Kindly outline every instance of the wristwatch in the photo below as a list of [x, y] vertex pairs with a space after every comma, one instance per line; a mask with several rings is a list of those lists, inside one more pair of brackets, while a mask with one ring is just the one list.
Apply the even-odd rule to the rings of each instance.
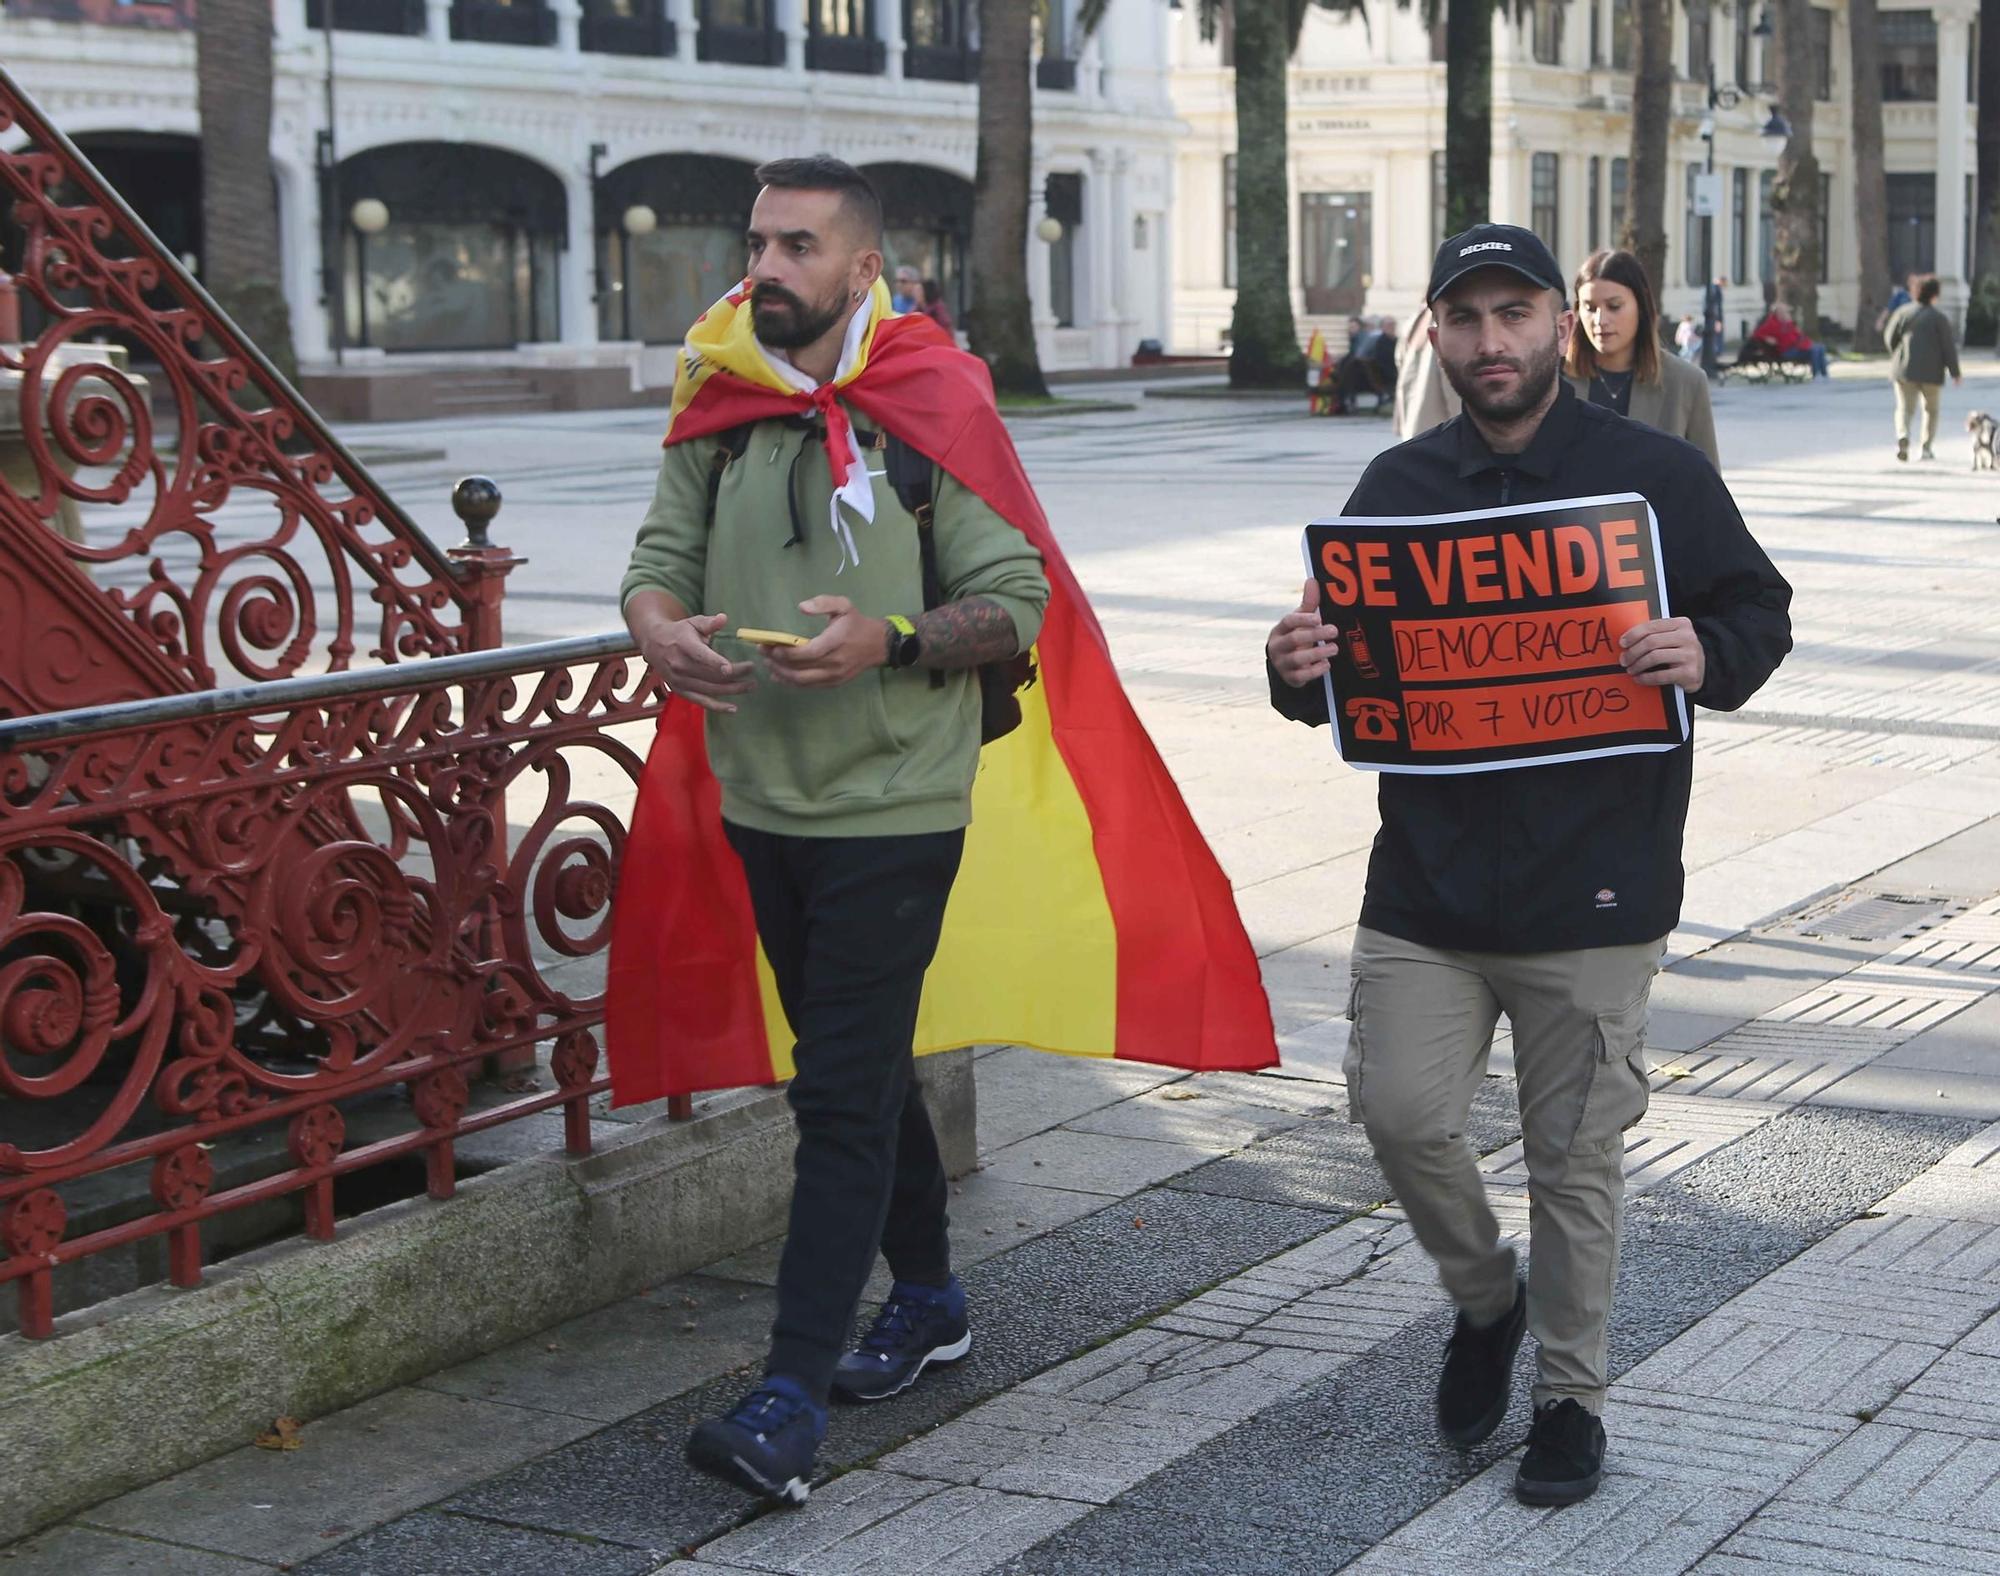
[[916, 664], [921, 654], [921, 639], [910, 620], [900, 615], [889, 615], [886, 620], [889, 629], [887, 643], [887, 665], [893, 669], [907, 668]]

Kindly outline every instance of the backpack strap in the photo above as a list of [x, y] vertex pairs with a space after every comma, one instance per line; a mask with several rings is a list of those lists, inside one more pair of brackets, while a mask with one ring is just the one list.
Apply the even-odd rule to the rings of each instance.
[[[898, 498], [917, 524], [923, 605], [926, 612], [942, 605], [944, 600], [934, 535], [933, 462], [899, 437], [891, 433], [884, 448], [885, 474]], [[931, 688], [942, 688], [947, 681], [943, 670], [931, 670]]]
[[706, 521], [708, 528], [712, 531], [722, 478], [729, 465], [742, 457], [747, 450], [754, 428], [754, 422], [727, 429], [720, 434], [707, 480], [706, 505]]

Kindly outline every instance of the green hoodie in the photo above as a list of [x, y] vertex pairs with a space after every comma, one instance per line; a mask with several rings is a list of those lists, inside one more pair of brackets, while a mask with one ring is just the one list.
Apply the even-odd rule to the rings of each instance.
[[[814, 636], [827, 620], [800, 613], [798, 604], [817, 595], [844, 595], [864, 615], [917, 617], [923, 610], [917, 526], [882, 474], [874, 475], [875, 519], [870, 524], [842, 506], [860, 561], [846, 560], [831, 523], [832, 478], [820, 432], [769, 420], [756, 425], [747, 448], [721, 478], [712, 530], [706, 516], [709, 478], [719, 436], [669, 446], [621, 588], [621, 602], [640, 590], [664, 590], [692, 613], [724, 613], [730, 622], [713, 644], [731, 660], [763, 663], [760, 651], [729, 636], [735, 628], [764, 628]], [[805, 836], [909, 835], [959, 829], [969, 824], [971, 787], [978, 763], [980, 699], [972, 671], [947, 672], [940, 688], [922, 666], [901, 670], [875, 668], [834, 689], [797, 689], [762, 674], [733, 714], [709, 713], [706, 734], [711, 765], [722, 787], [724, 819], [758, 831]], [[979, 497], [939, 469], [934, 477], [934, 533], [940, 580], [948, 601], [982, 596], [1008, 611], [1024, 650], [1036, 639], [1049, 593], [1038, 550]], [[882, 471], [883, 455], [866, 453], [870, 473]], [[795, 476], [796, 511], [787, 505], [787, 481]], [[858, 431], [870, 425], [849, 407]]]

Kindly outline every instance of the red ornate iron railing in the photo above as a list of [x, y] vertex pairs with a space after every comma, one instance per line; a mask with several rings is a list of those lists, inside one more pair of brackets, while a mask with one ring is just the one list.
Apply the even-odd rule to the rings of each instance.
[[[469, 538], [447, 553], [424, 536], [82, 158], [0, 70], [0, 264], [25, 308], [26, 342], [0, 345], [0, 1284], [16, 1283], [23, 1333], [50, 1334], [58, 1273], [94, 1255], [164, 1236], [176, 1285], [201, 1278], [205, 1222], [268, 1200], [300, 1194], [309, 1235], [333, 1232], [335, 1179], [421, 1154], [431, 1195], [451, 1192], [457, 1138], [561, 1105], [569, 1148], [587, 1148], [602, 986], [589, 965], [607, 950], [609, 903], [645, 727], [664, 699], [621, 635], [501, 651], [501, 588], [518, 559], [485, 541], [498, 489], [471, 478], [453, 495]], [[480, 1066], [512, 1068], [525, 1085], [538, 1046], [549, 1047], [552, 1089], [471, 1089]]]
[[383, 662], [498, 644], [498, 579], [512, 563], [455, 562], [418, 529], [76, 150], [0, 70], [0, 259], [38, 330], [18, 349], [0, 344], [0, 522], [0, 578], [18, 581], [27, 604], [0, 606], [6, 628], [59, 630], [95, 652], [92, 663], [40, 662], [10, 646], [0, 649], [0, 706], [17, 714], [348, 667], [357, 652]]
[[[601, 800], [631, 793], [662, 696], [623, 636], [602, 636], [0, 723], [0, 1106], [59, 1113], [38, 1143], [0, 1142], [0, 1283], [18, 1282], [23, 1333], [50, 1333], [52, 1273], [66, 1262], [164, 1234], [175, 1285], [200, 1281], [203, 1221], [260, 1201], [302, 1192], [307, 1234], [331, 1237], [336, 1176], [422, 1153], [431, 1197], [453, 1192], [453, 1139], [561, 1104], [569, 1150], [588, 1151], [602, 979], [567, 984], [560, 964], [604, 954], [624, 824]], [[153, 1206], [103, 1229], [68, 1236], [63, 1186], [145, 1166]], [[470, 1081], [485, 1058], [551, 1043], [554, 1088], [506, 1095], [469, 1112]], [[259, 1128], [283, 1133], [289, 1163], [217, 1192], [210, 1146]], [[409, 1093], [403, 1128], [348, 1149], [344, 1103], [400, 1085]]]

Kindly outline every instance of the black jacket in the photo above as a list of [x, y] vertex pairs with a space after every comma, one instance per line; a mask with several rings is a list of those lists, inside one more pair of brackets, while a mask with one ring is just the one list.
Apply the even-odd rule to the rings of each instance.
[[[1360, 923], [1400, 938], [1443, 949], [1521, 953], [1631, 944], [1664, 937], [1678, 922], [1683, 891], [1681, 844], [1691, 784], [1692, 741], [1676, 750], [1462, 775], [1381, 774], [1378, 795], [1382, 825], [1373, 847]], [[1689, 698], [1710, 709], [1736, 710], [1756, 692], [1790, 649], [1790, 588], [1749, 533], [1716, 469], [1690, 444], [1581, 401], [1563, 383], [1531, 446], [1516, 456], [1495, 456], [1463, 415], [1376, 457], [1343, 511], [1356, 516], [1424, 515], [1626, 492], [1645, 495], [1658, 518], [1670, 613], [1692, 618], [1706, 654], [1705, 685]], [[1323, 685], [1292, 689], [1270, 673], [1272, 705], [1283, 715], [1313, 726], [1329, 721]]]

